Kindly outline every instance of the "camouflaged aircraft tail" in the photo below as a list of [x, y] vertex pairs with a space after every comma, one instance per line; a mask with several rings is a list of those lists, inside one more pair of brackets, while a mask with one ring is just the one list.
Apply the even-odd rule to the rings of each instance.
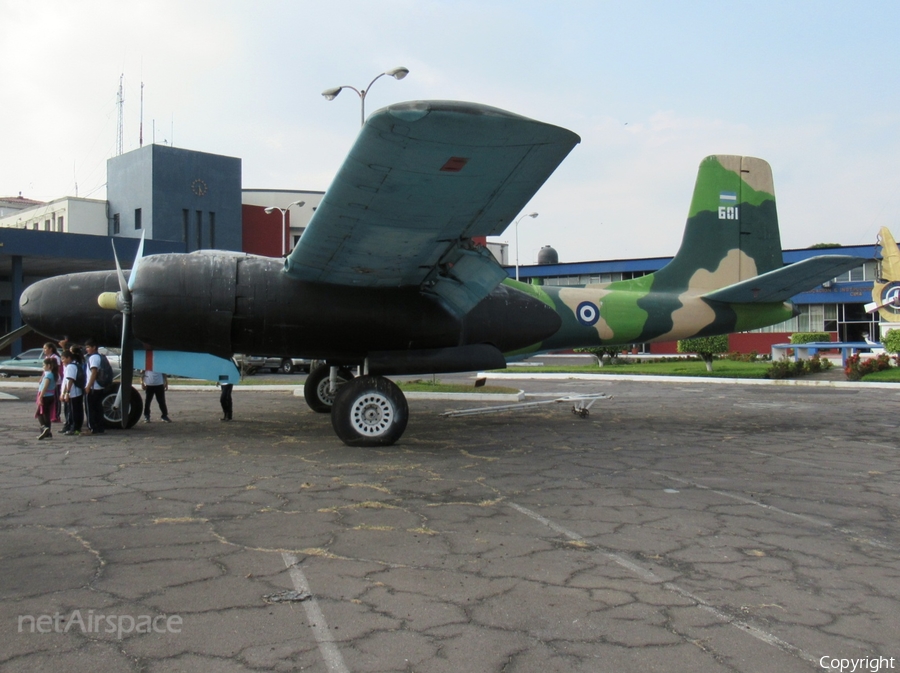
[[781, 246], [771, 168], [767, 162], [758, 158], [726, 155], [716, 155], [705, 158], [700, 165], [683, 239], [679, 251], [670, 263], [654, 274], [652, 292], [693, 292], [702, 293], [732, 285], [783, 266]]

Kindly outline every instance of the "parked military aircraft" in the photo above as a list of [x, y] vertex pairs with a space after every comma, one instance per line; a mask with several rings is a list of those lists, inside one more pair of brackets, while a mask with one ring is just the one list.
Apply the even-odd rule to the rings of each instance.
[[[328, 363], [312, 372], [305, 385], [305, 399], [315, 411], [330, 412], [335, 434], [350, 445], [388, 445], [403, 435], [409, 410], [402, 392], [385, 375], [455, 372], [505, 367], [507, 359], [555, 349], [671, 340], [748, 330], [783, 321], [793, 314], [788, 299], [862, 263], [860, 258], [828, 254], [783, 267], [771, 171], [766, 161], [745, 156], [710, 156], [701, 163], [682, 245], [674, 259], [658, 272], [638, 278], [580, 288], [535, 286], [511, 280], [486, 249], [473, 245], [473, 237], [500, 235], [581, 138], [567, 130], [483, 105], [457, 102], [422, 101], [391, 105], [370, 117], [295, 249], [285, 260], [218, 251], [139, 257], [127, 278], [122, 271], [74, 274], [43, 280], [26, 288], [20, 302], [23, 321], [47, 337], [94, 338], [104, 344], [123, 343], [123, 363], [129, 362], [134, 341], [151, 348], [229, 356], [236, 352], [309, 357]], [[638, 243], [642, 230], [631, 230]]]

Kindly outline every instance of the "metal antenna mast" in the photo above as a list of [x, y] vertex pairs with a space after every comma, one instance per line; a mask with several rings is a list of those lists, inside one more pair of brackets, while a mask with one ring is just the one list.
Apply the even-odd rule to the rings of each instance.
[[124, 107], [123, 86], [124, 74], [121, 74], [117, 98], [118, 117], [117, 132], [116, 156], [123, 154], [124, 126]]

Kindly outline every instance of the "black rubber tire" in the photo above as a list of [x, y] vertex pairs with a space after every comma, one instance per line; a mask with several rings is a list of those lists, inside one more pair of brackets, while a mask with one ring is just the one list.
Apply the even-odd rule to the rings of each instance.
[[291, 359], [283, 359], [280, 368], [281, 373], [286, 374], [291, 374], [295, 371], [293, 363]]
[[407, 426], [409, 413], [407, 400], [398, 386], [388, 379], [378, 376], [362, 376], [345, 384], [338, 390], [331, 413], [332, 425], [339, 439], [349, 446], [388, 446], [393, 444], [401, 437]]
[[[328, 393], [328, 385], [330, 377], [330, 367], [324, 364], [312, 370], [304, 384], [304, 397], [308, 406], [317, 413], [330, 413], [335, 398]], [[354, 377], [351, 371], [342, 367], [337, 370], [338, 390], [347, 382], [351, 381]]]
[[[122, 429], [121, 415], [113, 411], [113, 407], [120, 384], [116, 382], [104, 389], [103, 406], [103, 413], [104, 427], [108, 429]], [[139, 391], [131, 386], [131, 395], [129, 403], [129, 415], [127, 424], [127, 428], [133, 427], [140, 419], [142, 415], [144, 407], [143, 399]]]

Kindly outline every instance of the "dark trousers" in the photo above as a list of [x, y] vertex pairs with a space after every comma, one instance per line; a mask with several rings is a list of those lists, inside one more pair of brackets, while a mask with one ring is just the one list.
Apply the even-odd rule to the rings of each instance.
[[50, 394], [42, 397], [41, 409], [38, 417], [41, 428], [51, 428], [51, 419], [54, 414], [54, 408], [56, 404], [55, 395]]
[[167, 417], [168, 415], [167, 406], [165, 398], [165, 386], [163, 385], [145, 386], [146, 398], [144, 412], [144, 416], [149, 419], [150, 415], [150, 409], [151, 401], [156, 397], [160, 412], [162, 417]]
[[233, 408], [232, 395], [233, 384], [223, 384], [221, 387], [220, 402], [224, 415], [225, 419], [231, 420]]
[[105, 427], [103, 419], [103, 409], [102, 405], [104, 394], [104, 390], [91, 390], [87, 396], [87, 411], [88, 421], [91, 431], [96, 434], [105, 432]]
[[67, 421], [68, 429], [74, 431], [81, 432], [84, 422], [84, 395], [72, 397], [67, 404], [68, 421]]

